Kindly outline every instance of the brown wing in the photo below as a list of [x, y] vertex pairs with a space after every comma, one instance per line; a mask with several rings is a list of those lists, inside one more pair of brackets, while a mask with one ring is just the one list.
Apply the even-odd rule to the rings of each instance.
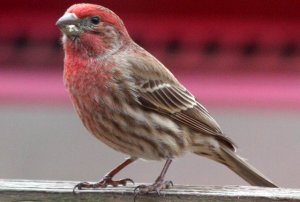
[[219, 126], [215, 120], [210, 116], [208, 112], [201, 104], [197, 102], [194, 96], [187, 90], [181, 86], [173, 85], [164, 82], [160, 80], [147, 80], [140, 86], [139, 90], [138, 99], [143, 106], [147, 108], [166, 115], [183, 124], [194, 130], [206, 135], [214, 135], [221, 141], [234, 151], [235, 147], [234, 144], [227, 138], [223, 135], [221, 130]]
[[192, 129], [200, 132], [204, 134], [218, 135], [221, 134], [220, 128], [216, 122], [209, 114], [206, 109], [202, 106], [196, 101], [194, 96], [181, 86], [172, 85], [164, 82], [160, 80], [147, 80], [140, 86], [139, 91], [138, 98], [142, 105], [146, 107], [162, 113], [166, 114], [176, 120], [186, 125]]
[[214, 136], [225, 144], [230, 148], [234, 150], [234, 144], [222, 134], [222, 132], [217, 122], [213, 119], [205, 108], [199, 103], [198, 103], [193, 95], [179, 83], [172, 73], [167, 70], [162, 64], [149, 54], [145, 54], [144, 50], [143, 53], [146, 58], [134, 57], [129, 61], [130, 70], [135, 82], [135, 90], [138, 102], [144, 107], [162, 114], [171, 118], [179, 123], [185, 125], [191, 129], [205, 135], [212, 135]]

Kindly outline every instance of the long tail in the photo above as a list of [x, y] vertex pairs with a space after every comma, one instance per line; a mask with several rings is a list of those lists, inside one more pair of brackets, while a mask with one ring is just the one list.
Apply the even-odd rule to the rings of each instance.
[[221, 163], [225, 165], [250, 184], [251, 185], [255, 186], [270, 187], [279, 187], [272, 182], [272, 181], [268, 179], [250, 164], [236, 154], [234, 150], [223, 144], [220, 144], [218, 151], [215, 151], [211, 153], [207, 153], [208, 150], [205, 150], [206, 152], [198, 147], [194, 147], [193, 152], [196, 154], [200, 155], [204, 155], [209, 158]]
[[224, 159], [225, 163], [224, 164], [242, 178], [250, 184], [254, 186], [271, 187], [279, 187], [272, 182], [272, 181], [268, 179], [261, 173], [255, 168], [240, 157], [233, 151], [225, 146], [221, 146], [220, 148], [221, 152], [220, 156]]

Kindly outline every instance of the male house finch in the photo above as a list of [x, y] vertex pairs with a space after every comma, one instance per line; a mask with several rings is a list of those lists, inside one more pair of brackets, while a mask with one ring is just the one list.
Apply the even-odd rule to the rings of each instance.
[[132, 180], [128, 178], [116, 181], [111, 178], [126, 166], [139, 158], [154, 160], [166, 159], [166, 163], [161, 173], [154, 183], [148, 186], [144, 185], [138, 187], [139, 193], [146, 193], [163, 189], [169, 187], [170, 183], [164, 181], [165, 174], [173, 158], [180, 156], [187, 152], [192, 152], [209, 158], [225, 165], [241, 177], [251, 185], [270, 187], [277, 186], [265, 177], [235, 153], [235, 146], [231, 140], [224, 136], [217, 122], [212, 118], [208, 112], [195, 98], [173, 75], [168, 69], [153, 56], [134, 42], [129, 35], [121, 19], [110, 10], [99, 5], [87, 4], [75, 4], [69, 8], [56, 24], [64, 34], [62, 39], [65, 53], [64, 66], [64, 81], [74, 106], [84, 125], [95, 137], [114, 149], [131, 157], [125, 161], [106, 175], [100, 182], [93, 184], [85, 182], [77, 185], [73, 188], [102, 188], [108, 185], [116, 186], [123, 185]]

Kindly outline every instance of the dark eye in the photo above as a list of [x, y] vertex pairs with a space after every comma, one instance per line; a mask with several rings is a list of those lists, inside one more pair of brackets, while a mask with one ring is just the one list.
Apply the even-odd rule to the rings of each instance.
[[91, 23], [95, 25], [99, 24], [100, 20], [101, 19], [97, 16], [96, 16], [94, 17], [93, 17], [90, 19]]

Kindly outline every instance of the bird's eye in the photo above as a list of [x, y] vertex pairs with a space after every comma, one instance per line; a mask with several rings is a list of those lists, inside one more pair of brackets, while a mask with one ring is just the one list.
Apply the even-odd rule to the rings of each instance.
[[93, 17], [90, 19], [90, 20], [92, 24], [96, 25], [100, 23], [100, 18], [97, 16]]

